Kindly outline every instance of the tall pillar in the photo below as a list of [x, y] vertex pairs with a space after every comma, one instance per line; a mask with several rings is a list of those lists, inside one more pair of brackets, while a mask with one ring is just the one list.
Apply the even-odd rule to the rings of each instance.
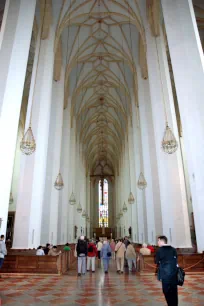
[[[69, 203], [69, 199], [70, 197], [72, 192], [74, 192], [76, 199], [75, 181], [75, 171], [76, 161], [75, 163], [76, 157], [76, 145], [75, 126], [75, 122], [74, 120], [73, 126], [70, 131], [70, 150], [69, 163], [70, 167], [69, 172], [70, 181], [69, 188], [69, 196], [67, 200]], [[68, 203], [68, 241], [72, 243], [74, 242], [74, 213], [76, 208], [74, 207], [77, 205], [77, 201], [75, 205], [71, 205]]]
[[0, 217], [2, 220], [2, 224], [0, 230], [0, 234], [6, 234], [9, 200], [13, 169], [14, 158], [15, 154], [18, 128], [21, 105], [28, 58], [30, 44], [35, 10], [36, 0], [31, 0], [28, 5], [27, 0], [17, 0], [10, 2], [7, 19], [5, 31], [0, 53], [0, 63], [1, 69], [0, 80], [3, 78], [2, 82], [0, 81], [0, 148], [0, 167], [1, 171], [0, 182], [1, 189], [0, 194]]
[[[146, 25], [147, 58], [150, 89], [152, 116], [156, 150], [156, 154], [158, 169], [158, 175], [160, 190], [163, 232], [169, 239], [169, 243], [173, 244], [176, 247], [190, 247], [191, 245], [189, 222], [186, 197], [183, 170], [180, 147], [179, 146], [176, 153], [170, 155], [163, 152], [161, 148], [161, 142], [163, 138], [166, 123], [164, 103], [163, 101], [165, 100], [168, 122], [177, 140], [178, 140], [178, 132], [175, 113], [173, 98], [170, 79], [165, 46], [162, 35], [156, 38], [152, 36], [149, 25]], [[164, 100], [163, 97], [163, 91], [164, 93]]]
[[90, 176], [90, 210], [91, 208], [90, 215], [90, 233], [91, 237], [93, 237], [94, 229], [95, 226], [94, 221], [94, 208], [93, 210], [94, 206], [94, 190], [93, 185], [94, 187], [93, 181], [94, 183], [94, 178], [91, 178]]
[[42, 222], [42, 227], [41, 244], [45, 245], [48, 242], [55, 245], [57, 244], [58, 228], [58, 216], [59, 198], [61, 191], [54, 189], [54, 183], [59, 172], [60, 168], [61, 142], [62, 135], [63, 115], [63, 105], [64, 79], [62, 74], [60, 81], [57, 82], [53, 81], [52, 96], [52, 101], [50, 122], [49, 133], [49, 138], [47, 160], [46, 179], [45, 184], [43, 205]]
[[147, 217], [147, 242], [152, 244], [156, 244], [156, 237], [163, 232], [162, 227], [161, 202], [160, 204], [160, 193], [158, 181], [158, 172], [156, 156], [154, 139], [153, 126], [151, 114], [151, 109], [149, 106], [150, 101], [149, 90], [149, 80], [144, 80], [138, 72], [138, 93], [139, 107], [138, 109], [140, 118], [139, 123], [141, 135], [141, 148], [143, 159], [143, 173], [147, 182], [147, 187], [142, 191], [138, 190], [138, 192], [143, 192], [145, 196], [146, 211]]
[[203, 100], [204, 94], [204, 59], [203, 52], [196, 23], [192, 1], [191, 0], [185, 1], [181, 0], [175, 1], [171, 0], [167, 1], [161, 0], [165, 24], [171, 59], [179, 107], [182, 125], [183, 136], [188, 168], [194, 215], [196, 233], [198, 250], [201, 253], [204, 249], [204, 224], [203, 220], [204, 212], [204, 194], [203, 190], [204, 172], [204, 124], [203, 120], [204, 108]]
[[[29, 123], [31, 107], [32, 104], [32, 129], [36, 142], [36, 152], [29, 156], [22, 155], [19, 185], [15, 220], [14, 235], [13, 248], [35, 248], [40, 245], [41, 235], [41, 228], [42, 212], [44, 192], [46, 172], [46, 166], [48, 146], [49, 129], [52, 95], [53, 74], [54, 52], [54, 41], [55, 33], [53, 27], [50, 27], [49, 38], [41, 41], [41, 47], [38, 68], [37, 66], [37, 62], [39, 50], [40, 34], [40, 30], [36, 49], [31, 84], [25, 130], [27, 130]], [[34, 90], [34, 98], [32, 103], [32, 93]], [[36, 73], [37, 73], [36, 82], [36, 86], [34, 86]]]
[[52, 171], [51, 190], [50, 209], [49, 236], [49, 240], [53, 245], [57, 244], [58, 219], [59, 194], [61, 192], [54, 187], [54, 183], [58, 174], [61, 170], [60, 163], [61, 150], [62, 132], [63, 117], [64, 95], [64, 75], [62, 75], [60, 81], [54, 82], [53, 87], [53, 99], [52, 103], [55, 104], [52, 110], [51, 124], [55, 125], [54, 126], [54, 131], [53, 135], [50, 135], [52, 140], [52, 144], [50, 149], [53, 150]]
[[[76, 204], [73, 212], [74, 216], [73, 221], [74, 219], [74, 226], [77, 226], [78, 230], [77, 232], [77, 236], [79, 236], [81, 233], [81, 227], [84, 228], [84, 221], [80, 219], [82, 219], [81, 214], [80, 215], [77, 211], [77, 207], [79, 204], [79, 202], [81, 202], [83, 211], [85, 209], [83, 193], [84, 192], [83, 188], [84, 188], [83, 184], [84, 184], [82, 171], [80, 155], [80, 149], [79, 138], [78, 140], [77, 138], [76, 144], [75, 159], [76, 157], [75, 164], [75, 168], [74, 187], [76, 199]], [[75, 238], [78, 239], [78, 238], [79, 237]], [[77, 137], [78, 138], [78, 134]]]
[[[90, 219], [91, 221], [91, 214], [90, 199], [90, 180], [89, 173], [86, 177], [86, 203], [87, 211]], [[89, 238], [93, 238], [91, 237], [90, 228], [90, 220], [88, 223], [87, 233], [87, 237]]]
[[[143, 167], [143, 163], [141, 151], [141, 138], [139, 126], [139, 122], [137, 122], [137, 119], [136, 108], [134, 104], [132, 105], [133, 119], [132, 117], [133, 126], [133, 136], [134, 150], [135, 168], [136, 186], [137, 186], [137, 182], [139, 178], [140, 172], [142, 171]], [[137, 193], [135, 198], [137, 203], [137, 212], [135, 213], [135, 217], [137, 217], [138, 229], [137, 243], [138, 242], [143, 244], [146, 240], [146, 222], [145, 203], [144, 192], [140, 190], [137, 188]]]
[[129, 209], [131, 213], [131, 217], [132, 239], [134, 242], [138, 242], [138, 210], [137, 205], [138, 207], [137, 194], [138, 194], [137, 189], [135, 166], [135, 161], [136, 163], [135, 156], [135, 151], [134, 144], [133, 133], [135, 130], [135, 126], [133, 130], [133, 127], [129, 120], [128, 132], [129, 130], [128, 137], [128, 141], [129, 155], [130, 165], [131, 185], [131, 190], [135, 199], [135, 201], [134, 203], [129, 205], [127, 201], [128, 206], [128, 210]]
[[70, 133], [71, 129], [70, 122], [70, 112], [71, 104], [69, 100], [68, 101], [67, 108], [64, 110], [63, 115], [63, 132], [61, 148], [62, 153], [61, 154], [61, 165], [60, 167], [64, 183], [64, 187], [60, 195], [60, 204], [59, 227], [60, 235], [59, 240], [61, 244], [68, 242], [66, 241], [71, 242], [70, 238], [68, 234], [68, 218], [70, 211], [70, 207], [69, 200], [72, 190], [71, 191], [72, 185], [71, 169], [70, 158], [71, 151], [70, 140]]

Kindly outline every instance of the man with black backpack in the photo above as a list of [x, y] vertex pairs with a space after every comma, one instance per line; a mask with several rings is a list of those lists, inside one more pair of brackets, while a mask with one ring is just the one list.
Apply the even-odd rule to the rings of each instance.
[[163, 236], [159, 236], [158, 239], [158, 244], [159, 248], [156, 254], [156, 262], [158, 266], [158, 279], [163, 282], [162, 283], [162, 287], [165, 298], [168, 306], [178, 306], [178, 295], [177, 282], [178, 284], [177, 277], [178, 266], [177, 263], [177, 254], [176, 249], [171, 246], [167, 244], [167, 237]]
[[86, 269], [86, 264], [87, 248], [87, 243], [84, 239], [84, 235], [83, 237], [82, 235], [78, 241], [76, 249], [78, 260], [78, 276], [85, 275]]

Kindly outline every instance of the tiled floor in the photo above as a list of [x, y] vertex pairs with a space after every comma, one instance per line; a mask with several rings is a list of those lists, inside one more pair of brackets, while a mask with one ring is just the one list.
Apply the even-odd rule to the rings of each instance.
[[[88, 305], [102, 306], [119, 305], [129, 306], [138, 305], [148, 305], [155, 306], [166, 305], [161, 289], [161, 284], [155, 278], [155, 276], [141, 276], [134, 274], [129, 275], [128, 273], [119, 276], [112, 267], [108, 275], [104, 275], [103, 271], [99, 269], [96, 273], [89, 273], [81, 277], [77, 277], [75, 271], [71, 272], [69, 275], [61, 276], [46, 276], [42, 277], [36, 276], [27, 276], [23, 278], [0, 278], [0, 293], [1, 301], [0, 305], [13, 305], [17, 306], [28, 305], [36, 305], [40, 306], [53, 305], [67, 305], [71, 306]], [[204, 306], [204, 275], [186, 276], [185, 287], [179, 288], [179, 306]]]

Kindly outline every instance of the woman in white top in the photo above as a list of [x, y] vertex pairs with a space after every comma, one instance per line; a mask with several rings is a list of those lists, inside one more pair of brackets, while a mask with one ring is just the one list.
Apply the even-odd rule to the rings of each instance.
[[101, 255], [100, 257], [101, 250], [103, 246], [103, 243], [99, 240], [97, 244], [98, 257], [100, 260]]
[[122, 272], [123, 274], [124, 266], [124, 258], [126, 250], [125, 244], [124, 244], [122, 239], [119, 239], [118, 244], [117, 242], [115, 249], [116, 253], [116, 257], [117, 273], [121, 274]]
[[44, 249], [43, 251], [42, 246], [39, 246], [36, 252], [37, 257], [38, 256], [42, 256], [46, 254], [44, 254]]

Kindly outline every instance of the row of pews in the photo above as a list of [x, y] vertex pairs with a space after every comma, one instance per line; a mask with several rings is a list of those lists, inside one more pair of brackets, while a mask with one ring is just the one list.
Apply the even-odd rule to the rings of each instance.
[[[75, 247], [73, 243], [71, 246], [71, 251], [63, 251], [63, 246], [58, 246], [59, 251], [61, 248], [62, 252], [59, 256], [35, 256], [36, 250], [14, 250], [10, 249], [5, 259], [2, 269], [0, 270], [0, 274], [5, 273], [33, 274], [53, 274], [58, 275], [65, 274], [69, 270], [76, 269], [76, 259], [74, 256], [74, 249]], [[188, 274], [188, 272], [193, 273], [204, 273], [204, 254], [193, 253], [189, 253], [181, 252], [183, 253], [178, 255], [178, 259], [179, 265], [185, 269]], [[141, 256], [140, 259], [137, 271], [146, 274], [151, 273], [151, 274], [156, 272], [155, 259], [155, 255], [153, 254], [149, 256]]]
[[36, 250], [14, 250], [10, 249], [7, 256], [5, 258], [3, 266], [0, 271], [0, 274], [8, 273], [31, 274], [59, 274], [57, 275], [65, 274], [70, 268], [75, 260], [74, 253], [74, 246], [71, 246], [71, 251], [63, 251], [63, 247], [61, 245], [57, 248], [63, 252], [58, 256], [36, 256]]

